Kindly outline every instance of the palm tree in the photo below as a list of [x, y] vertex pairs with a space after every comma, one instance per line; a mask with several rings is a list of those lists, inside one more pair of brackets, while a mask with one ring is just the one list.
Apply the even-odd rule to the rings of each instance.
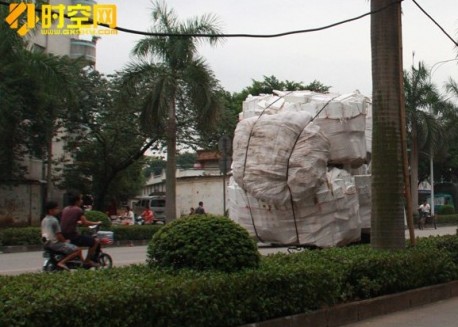
[[204, 15], [181, 23], [174, 11], [168, 9], [165, 2], [154, 2], [152, 11], [153, 25], [150, 32], [173, 34], [173, 36], [158, 37], [154, 36], [147, 37], [139, 41], [133, 49], [133, 54], [137, 56], [138, 61], [130, 65], [126, 71], [126, 81], [144, 90], [144, 104], [141, 117], [141, 121], [145, 130], [165, 135], [167, 149], [166, 184], [166, 216], [169, 221], [176, 218], [176, 154], [177, 132], [177, 111], [186, 110], [189, 116], [194, 115], [197, 129], [207, 129], [218, 116], [220, 106], [216, 91], [218, 86], [212, 72], [203, 59], [197, 55], [197, 45], [202, 38], [190, 36], [196, 34], [206, 34], [215, 35], [205, 39], [213, 46], [220, 40], [218, 36], [219, 30], [216, 18], [212, 15]]
[[442, 137], [443, 132], [440, 119], [435, 114], [441, 113], [445, 107], [445, 103], [440, 99], [440, 95], [431, 81], [429, 72], [426, 68], [424, 64], [420, 61], [418, 68], [412, 67], [410, 72], [404, 72], [405, 105], [406, 107], [408, 129], [410, 133], [410, 150], [411, 188], [412, 203], [416, 208], [418, 205], [418, 186], [419, 182], [418, 177], [419, 156], [420, 150], [432, 154], [431, 151]]
[[371, 0], [371, 12], [386, 7], [386, 9], [371, 15], [372, 78], [373, 86], [373, 118], [372, 173], [372, 202], [371, 225], [371, 243], [374, 248], [389, 249], [400, 249], [405, 247], [404, 216], [403, 147], [401, 138], [404, 126], [401, 122], [403, 108], [402, 104], [402, 65], [400, 28], [401, 14], [401, 5], [390, 0]]

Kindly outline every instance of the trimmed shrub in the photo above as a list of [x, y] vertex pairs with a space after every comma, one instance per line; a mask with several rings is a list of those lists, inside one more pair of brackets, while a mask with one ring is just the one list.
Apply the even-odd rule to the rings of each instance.
[[[0, 229], [0, 245], [3, 246], [32, 245], [42, 245], [40, 227], [11, 227], [13, 228]], [[119, 241], [126, 240], [151, 240], [152, 237], [163, 225], [137, 225], [131, 226], [113, 225], [109, 228], [104, 228], [104, 230], [109, 230], [113, 231], [115, 240]], [[85, 234], [90, 234], [87, 228], [83, 227], [79, 229]]]
[[89, 221], [93, 221], [93, 222], [97, 221], [101, 221], [102, 223], [101, 227], [105, 229], [111, 226], [111, 221], [109, 217], [104, 213], [100, 211], [92, 210], [88, 211], [85, 211], [84, 215]]
[[453, 214], [449, 215], [438, 215], [437, 219], [437, 223], [439, 224], [452, 225], [457, 225], [458, 223], [458, 215], [456, 214]]
[[367, 251], [359, 251], [351, 253], [351, 263], [345, 271], [346, 289], [346, 294], [353, 299], [364, 299], [403, 291], [453, 280], [457, 277], [456, 266], [449, 254], [434, 248], [427, 249], [415, 248], [395, 252], [391, 251], [375, 251], [368, 247]]
[[0, 229], [0, 245], [6, 246], [25, 245], [35, 245], [42, 244], [41, 239], [41, 231], [40, 227], [14, 227], [10, 228]]
[[445, 235], [443, 236], [432, 236], [425, 238], [419, 238], [417, 241], [417, 248], [433, 248], [437, 249], [442, 252], [446, 252], [452, 259], [458, 267], [458, 235]]
[[277, 254], [263, 257], [257, 269], [246, 269], [231, 273], [212, 271], [152, 269], [143, 264], [108, 270], [47, 274], [40, 273], [15, 276], [0, 276], [0, 326], [87, 326], [90, 315], [89, 325], [176, 327], [226, 327], [242, 325], [314, 310], [339, 303], [431, 285], [456, 279], [457, 269], [448, 255], [456, 246], [447, 246], [440, 250], [435, 246], [444, 242], [458, 245], [458, 238], [454, 236], [444, 240], [430, 239], [418, 246], [400, 251], [385, 251], [373, 250], [369, 245], [311, 251], [307, 250], [296, 254]]
[[110, 230], [114, 232], [114, 236], [115, 240], [150, 240], [156, 232], [162, 228], [162, 225], [128, 225], [130, 226], [122, 225], [112, 225]]
[[455, 214], [455, 210], [454, 206], [450, 205], [442, 205], [444, 206], [439, 207], [438, 214], [441, 215], [450, 215]]
[[237, 271], [244, 268], [253, 268], [258, 266], [260, 258], [256, 243], [250, 237], [246, 230], [226, 217], [209, 215], [196, 215], [176, 220], [160, 229], [153, 237], [148, 246], [147, 255], [147, 262], [152, 266], [166, 267], [175, 269], [188, 268], [199, 270], [218, 270], [228, 272]]

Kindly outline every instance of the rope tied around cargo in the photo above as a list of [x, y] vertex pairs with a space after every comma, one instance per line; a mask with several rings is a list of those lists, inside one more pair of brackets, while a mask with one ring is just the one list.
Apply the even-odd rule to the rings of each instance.
[[296, 213], [295, 206], [291, 189], [288, 183], [288, 180], [290, 164], [291, 157], [303, 131], [304, 130], [306, 129], [308, 125], [312, 123], [315, 118], [334, 100], [337, 96], [327, 101], [325, 104], [304, 128], [297, 136], [292, 147], [287, 161], [286, 170], [286, 183], [289, 194], [290, 201], [292, 210], [295, 229], [296, 234], [297, 244], [300, 245], [299, 233], [297, 223]]
[[[242, 177], [242, 181], [244, 180], [245, 174], [248, 155], [248, 151], [250, 144], [251, 139], [253, 134], [253, 130], [258, 120], [264, 115], [265, 111], [280, 100], [284, 98], [286, 96], [294, 92], [295, 91], [289, 91], [289, 92], [283, 95], [279, 96], [276, 100], [271, 103], [265, 108], [263, 110], [260, 115], [259, 115], [251, 128], [247, 143], [244, 159], [243, 172]], [[245, 189], [243, 184], [241, 185], [240, 185], [245, 194], [247, 200], [248, 208], [250, 213], [250, 217], [252, 222], [253, 228], [257, 238], [259, 241], [263, 242], [263, 241], [260, 237], [257, 231], [254, 219], [251, 206], [247, 192]]]
[[[290, 151], [289, 151], [286, 163], [285, 177], [286, 181], [285, 182], [291, 208], [296, 240], [295, 242], [288, 244], [300, 244], [299, 228], [298, 223], [297, 209], [293, 197], [293, 192], [290, 185], [288, 184], [288, 180], [292, 155], [305, 128], [318, 117], [321, 113], [337, 96], [335, 96], [327, 101], [322, 107], [310, 120], [297, 134]], [[295, 91], [290, 91], [280, 96], [266, 106], [255, 120], [250, 129], [246, 146], [243, 164], [242, 181], [242, 188], [245, 194], [251, 220], [254, 232], [258, 240], [263, 241], [257, 230], [252, 207], [248, 193], [244, 184], [249, 153], [250, 145], [254, 136], [254, 129], [257, 124], [266, 111], [279, 101], [288, 95], [289, 95]]]

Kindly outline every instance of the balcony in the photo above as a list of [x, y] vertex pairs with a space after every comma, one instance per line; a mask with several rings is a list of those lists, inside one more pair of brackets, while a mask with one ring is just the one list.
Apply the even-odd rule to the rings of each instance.
[[82, 57], [88, 61], [90, 65], [95, 65], [96, 61], [96, 44], [95, 40], [93, 41], [89, 41], [78, 39], [72, 39], [71, 44], [70, 57], [74, 59]]

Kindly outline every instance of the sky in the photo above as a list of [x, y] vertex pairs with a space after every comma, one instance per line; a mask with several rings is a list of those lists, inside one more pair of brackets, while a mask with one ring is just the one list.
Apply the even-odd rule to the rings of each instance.
[[[370, 16], [323, 31], [266, 39], [240, 38], [228, 38], [215, 47], [204, 45], [199, 46], [199, 54], [204, 57], [225, 90], [232, 92], [238, 92], [252, 84], [252, 80], [263, 80], [263, 76], [275, 75], [278, 79], [307, 83], [317, 80], [331, 87], [331, 92], [348, 93], [357, 90], [368, 96], [372, 94], [370, 32]], [[217, 15], [223, 33], [269, 34], [320, 27], [361, 15], [370, 11], [370, 0], [364, 0], [183, 0], [166, 0], [167, 6], [175, 10], [181, 21], [205, 14]], [[458, 82], [458, 61], [436, 64], [441, 61], [458, 58], [458, 49], [428, 17], [410, 0], [405, 0], [402, 4], [404, 70], [423, 61], [432, 72], [432, 79], [440, 89], [451, 76]], [[118, 35], [103, 36], [97, 43], [97, 69], [103, 73], [109, 74], [121, 70], [135, 59], [131, 54], [132, 49], [141, 36], [119, 32]], [[146, 32], [152, 24], [151, 12], [152, 0], [99, 0], [98, 3], [117, 4], [117, 26]], [[456, 41], [458, 37], [458, 0], [416, 0]]]

